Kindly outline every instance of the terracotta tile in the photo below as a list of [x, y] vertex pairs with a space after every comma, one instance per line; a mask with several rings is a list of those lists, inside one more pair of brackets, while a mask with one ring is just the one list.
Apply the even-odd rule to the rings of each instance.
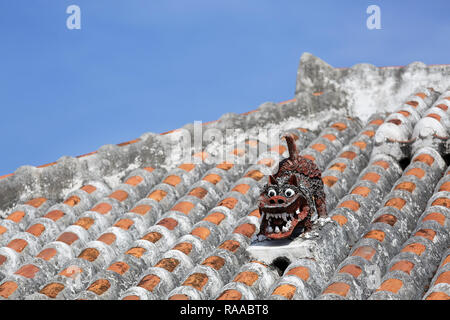
[[411, 262], [406, 260], [403, 260], [396, 263], [391, 267], [390, 271], [401, 271], [407, 273], [409, 276], [411, 271], [415, 266], [414, 263]]
[[345, 266], [340, 269], [339, 273], [347, 273], [351, 275], [355, 278], [360, 277], [358, 276], [362, 273], [362, 269], [358, 266], [353, 264], [350, 264]]
[[55, 299], [57, 296], [65, 287], [63, 284], [59, 283], [51, 283], [47, 285], [40, 291], [40, 293], [45, 295], [50, 298]]
[[288, 284], [284, 284], [279, 286], [273, 291], [272, 295], [279, 295], [284, 297], [288, 299], [288, 300], [292, 300], [293, 297], [296, 291], [296, 287], [292, 285]]
[[219, 300], [225, 300], [229, 301], [236, 300], [240, 300], [242, 299], [242, 295], [239, 291], [232, 289], [228, 290], [226, 290], [216, 299]]
[[379, 291], [387, 291], [395, 293], [399, 293], [397, 292], [403, 287], [403, 283], [401, 280], [397, 279], [388, 279], [382, 283], [379, 289], [377, 289], [377, 293]]

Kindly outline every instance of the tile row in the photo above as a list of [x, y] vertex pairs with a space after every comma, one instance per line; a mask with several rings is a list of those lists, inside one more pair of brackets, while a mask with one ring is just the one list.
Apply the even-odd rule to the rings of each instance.
[[6, 219], [0, 219], [0, 246], [6, 245], [14, 234], [26, 230], [32, 220], [43, 216], [51, 206], [55, 204], [53, 201], [44, 197], [36, 197], [22, 204], [16, 206], [8, 216]]
[[416, 125], [437, 98], [438, 93], [431, 88], [425, 88], [408, 97], [405, 103], [398, 107], [385, 121], [376, 132], [375, 139], [375, 143], [373, 155], [380, 154], [386, 154], [392, 156], [398, 161], [409, 157], [410, 153], [410, 145], [414, 129]]
[[[356, 179], [362, 170], [367, 166], [372, 150], [374, 140], [375, 132], [384, 121], [383, 115], [379, 114], [375, 114], [367, 120], [367, 125], [356, 134], [345, 147], [341, 148], [337, 157], [330, 163], [322, 174], [322, 178], [324, 185], [327, 203], [327, 207], [329, 212], [335, 207], [337, 203], [347, 192], [351, 186], [355, 183]], [[326, 135], [328, 140], [334, 138], [330, 135]]]
[[[160, 175], [153, 185], [142, 192], [139, 198], [134, 200], [126, 209], [109, 216], [109, 212], [102, 216], [107, 218], [103, 220], [93, 218], [92, 223], [84, 223], [87, 221], [78, 221], [79, 225], [89, 233], [90, 237], [78, 251], [78, 254], [61, 266], [54, 277], [39, 285], [39, 292], [27, 297], [29, 299], [45, 299], [49, 298], [58, 299], [72, 299], [83, 290], [91, 281], [95, 275], [109, 265], [116, 256], [124, 252], [129, 245], [143, 234], [161, 215], [175, 204], [193, 182], [203, 175], [208, 166], [202, 160], [197, 164], [189, 163], [181, 164], [164, 175]], [[127, 181], [142, 172], [139, 168], [128, 175]], [[207, 155], [200, 153], [193, 156], [203, 160]]]
[[444, 254], [438, 269], [431, 282], [430, 287], [424, 297], [425, 300], [450, 300], [450, 247]]
[[428, 200], [431, 196], [435, 185], [441, 177], [445, 167], [445, 163], [439, 154], [433, 149], [425, 148], [420, 150], [415, 154], [411, 163], [405, 170], [402, 176], [395, 184], [392, 190], [383, 200], [383, 206], [376, 213], [361, 239], [353, 246], [347, 258], [338, 266], [337, 270], [326, 288], [318, 298], [323, 299], [365, 299], [372, 294], [377, 287], [377, 279], [384, 273], [391, 258], [400, 251], [401, 246], [415, 228], [417, 220], [425, 208]]
[[[145, 270], [129, 270], [134, 272], [133, 281], [127, 281], [127, 270], [116, 266], [130, 266], [125, 259], [128, 251], [139, 248], [133, 244], [125, 249], [119, 259], [114, 259], [108, 268], [95, 277], [86, 290], [76, 298], [81, 299], [117, 299], [120, 293], [135, 284], [136, 279], [140, 279], [143, 275], [149, 276], [149, 269], [154, 271], [150, 276], [154, 278], [159, 276], [159, 282], [155, 291], [162, 290], [178, 279], [180, 274], [192, 267], [192, 260], [209, 245], [208, 240], [213, 241], [219, 234], [220, 230], [217, 228], [211, 231], [206, 227], [210, 224], [209, 220], [220, 217], [216, 215], [222, 213], [224, 218], [226, 214], [233, 216], [233, 211], [241, 211], [243, 206], [249, 202], [245, 198], [251, 182], [247, 180], [241, 181], [231, 191], [227, 193], [230, 183], [225, 176], [226, 169], [223, 173], [218, 172], [217, 167], [208, 171], [200, 181], [209, 182], [209, 186], [203, 183], [201, 188], [196, 182], [186, 196], [180, 199], [168, 212], [164, 213], [156, 224], [148, 229], [142, 239], [149, 241], [155, 246], [154, 255], [154, 260]], [[214, 212], [207, 216], [207, 220], [198, 221], [213, 207], [213, 203], [217, 203]], [[109, 287], [102, 286], [105, 290], [96, 290], [99, 283], [108, 283]], [[203, 242], [192, 243], [195, 237], [205, 238]], [[215, 187], [222, 181], [222, 188]], [[208, 195], [212, 197], [212, 201], [208, 201]], [[196, 250], [192, 250], [195, 244], [197, 244]], [[231, 164], [225, 168], [231, 168]]]
[[259, 261], [251, 261], [243, 265], [239, 270], [238, 274], [234, 277], [232, 281], [227, 284], [221, 289], [221, 293], [219, 293], [216, 300], [262, 300], [273, 285], [279, 278], [278, 274], [274, 269]]
[[414, 140], [412, 151], [415, 152], [416, 150], [427, 146], [435, 149], [442, 154], [446, 151], [446, 143], [450, 135], [450, 113], [449, 109], [450, 105], [450, 90], [443, 92], [440, 96], [432, 106], [432, 107], [425, 112], [423, 117], [417, 124], [414, 129], [412, 136]]
[[[251, 240], [259, 231], [259, 211], [256, 209], [245, 217], [239, 220], [236, 227], [233, 232], [228, 234], [224, 239], [212, 252], [208, 254], [192, 269], [188, 273], [181, 281], [181, 285], [170, 291], [166, 297], [170, 300], [203, 300], [216, 298], [221, 288], [228, 282], [229, 282], [238, 270], [240, 265], [248, 262], [248, 257], [246, 253], [246, 249], [250, 244]], [[146, 285], [144, 278], [140, 283], [141, 287]]]
[[340, 118], [329, 124], [328, 127], [323, 130], [316, 139], [312, 141], [308, 147], [304, 149], [298, 149], [300, 150], [299, 154], [304, 157], [312, 161], [323, 171], [331, 160], [335, 158], [337, 154], [350, 140], [353, 137], [358, 133], [361, 128], [361, 123], [359, 119], [353, 118]]
[[383, 277], [376, 291], [368, 298], [372, 300], [387, 299], [415, 300], [421, 299], [430, 281], [436, 270], [444, 252], [450, 246], [450, 232], [448, 216], [450, 208], [450, 170], [445, 174], [436, 187], [434, 194], [429, 201], [426, 209], [419, 220], [416, 227], [407, 241], [403, 243], [402, 248], [398, 254], [391, 260], [387, 267], [388, 272]]
[[76, 219], [76, 217], [89, 208], [94, 203], [110, 191], [104, 183], [93, 181], [86, 184], [79, 189], [69, 193], [62, 203], [52, 205], [49, 207], [50, 202], [44, 198], [36, 198], [27, 202], [26, 204], [17, 206], [13, 212], [6, 219], [2, 221], [2, 225], [7, 231], [2, 234], [2, 240], [5, 244], [0, 250], [0, 280], [16, 271], [19, 266], [29, 260], [40, 251], [45, 244], [55, 239], [57, 235]]
[[[21, 261], [16, 260], [8, 265], [8, 275], [0, 284], [0, 298], [21, 299], [35, 291], [51, 277], [59, 271], [69, 261], [78, 255], [89, 241], [93, 239], [113, 222], [115, 218], [127, 211], [132, 204], [160, 180], [164, 173], [162, 169], [144, 168], [135, 171], [125, 178], [123, 183], [112, 190], [106, 190], [108, 195], [103, 197], [98, 201], [82, 201], [84, 195], [78, 190], [68, 195], [69, 200], [76, 204], [77, 211], [67, 203], [59, 204], [57, 210], [52, 211], [50, 215], [42, 217], [53, 222], [60, 228], [51, 229], [55, 232], [42, 243], [43, 247], [29, 252], [29, 258]], [[94, 190], [92, 186], [86, 190]], [[113, 233], [109, 238], [117, 236]], [[51, 226], [53, 223], [45, 222]], [[94, 186], [99, 189], [99, 185]], [[77, 202], [78, 198], [82, 200]]]

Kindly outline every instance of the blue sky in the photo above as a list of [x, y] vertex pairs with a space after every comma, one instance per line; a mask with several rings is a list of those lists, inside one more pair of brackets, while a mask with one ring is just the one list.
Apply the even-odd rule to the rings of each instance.
[[[0, 4], [0, 103], [1, 113], [0, 134], [0, 175], [12, 172], [21, 165], [40, 165], [54, 161], [64, 155], [74, 156], [97, 150], [100, 146], [131, 140], [148, 131], [159, 133], [180, 127], [195, 120], [206, 121], [214, 120], [227, 112], [242, 113], [256, 108], [263, 102], [288, 100], [294, 96], [297, 67], [302, 52], [310, 52], [336, 67], [347, 67], [364, 61], [378, 66], [403, 65], [416, 61], [432, 64], [450, 64], [450, 20], [448, 16], [450, 5], [448, 0], [413, 1], [409, 0], [384, 1], [344, 0], [340, 1], [260, 0], [70, 0], [2, 0]], [[66, 8], [73, 3], [81, 8], [81, 30], [67, 30], [66, 25]], [[373, 4], [380, 6], [382, 30], [367, 30], [367, 7]]]

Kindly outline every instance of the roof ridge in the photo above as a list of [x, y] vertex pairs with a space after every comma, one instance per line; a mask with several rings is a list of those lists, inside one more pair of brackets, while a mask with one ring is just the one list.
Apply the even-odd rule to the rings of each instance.
[[[141, 138], [137, 138], [132, 140], [116, 144], [115, 145], [120, 147], [129, 145], [141, 141]], [[57, 160], [49, 163], [37, 166], [34, 167], [38, 168], [42, 168], [51, 166], [57, 164]], [[76, 156], [74, 157], [80, 159], [81, 158], [95, 154], [99, 151], [97, 150], [88, 153]], [[296, 101], [296, 97], [292, 99], [277, 103], [280, 107], [281, 106], [288, 103]], [[181, 128], [177, 128], [166, 132], [161, 133], [157, 134], [161, 136], [166, 135], [174, 132], [180, 129]], [[11, 173], [0, 176], [0, 180], [1, 180], [14, 175], [16, 173]], [[240, 113], [240, 115], [247, 115], [258, 111], [255, 108], [254, 110], [248, 111], [244, 113]], [[209, 121], [207, 122], [201, 124], [203, 125], [207, 125], [219, 121], [219, 119], [215, 120]], [[314, 93], [312, 94], [316, 95], [318, 94]]]

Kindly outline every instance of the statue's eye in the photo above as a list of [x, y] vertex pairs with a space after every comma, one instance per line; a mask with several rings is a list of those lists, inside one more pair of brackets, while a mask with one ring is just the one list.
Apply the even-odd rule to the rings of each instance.
[[295, 195], [295, 191], [291, 189], [286, 189], [285, 192], [284, 191], [286, 197], [291, 197]]
[[269, 189], [267, 193], [269, 197], [273, 197], [277, 195], [277, 192], [273, 189]]

